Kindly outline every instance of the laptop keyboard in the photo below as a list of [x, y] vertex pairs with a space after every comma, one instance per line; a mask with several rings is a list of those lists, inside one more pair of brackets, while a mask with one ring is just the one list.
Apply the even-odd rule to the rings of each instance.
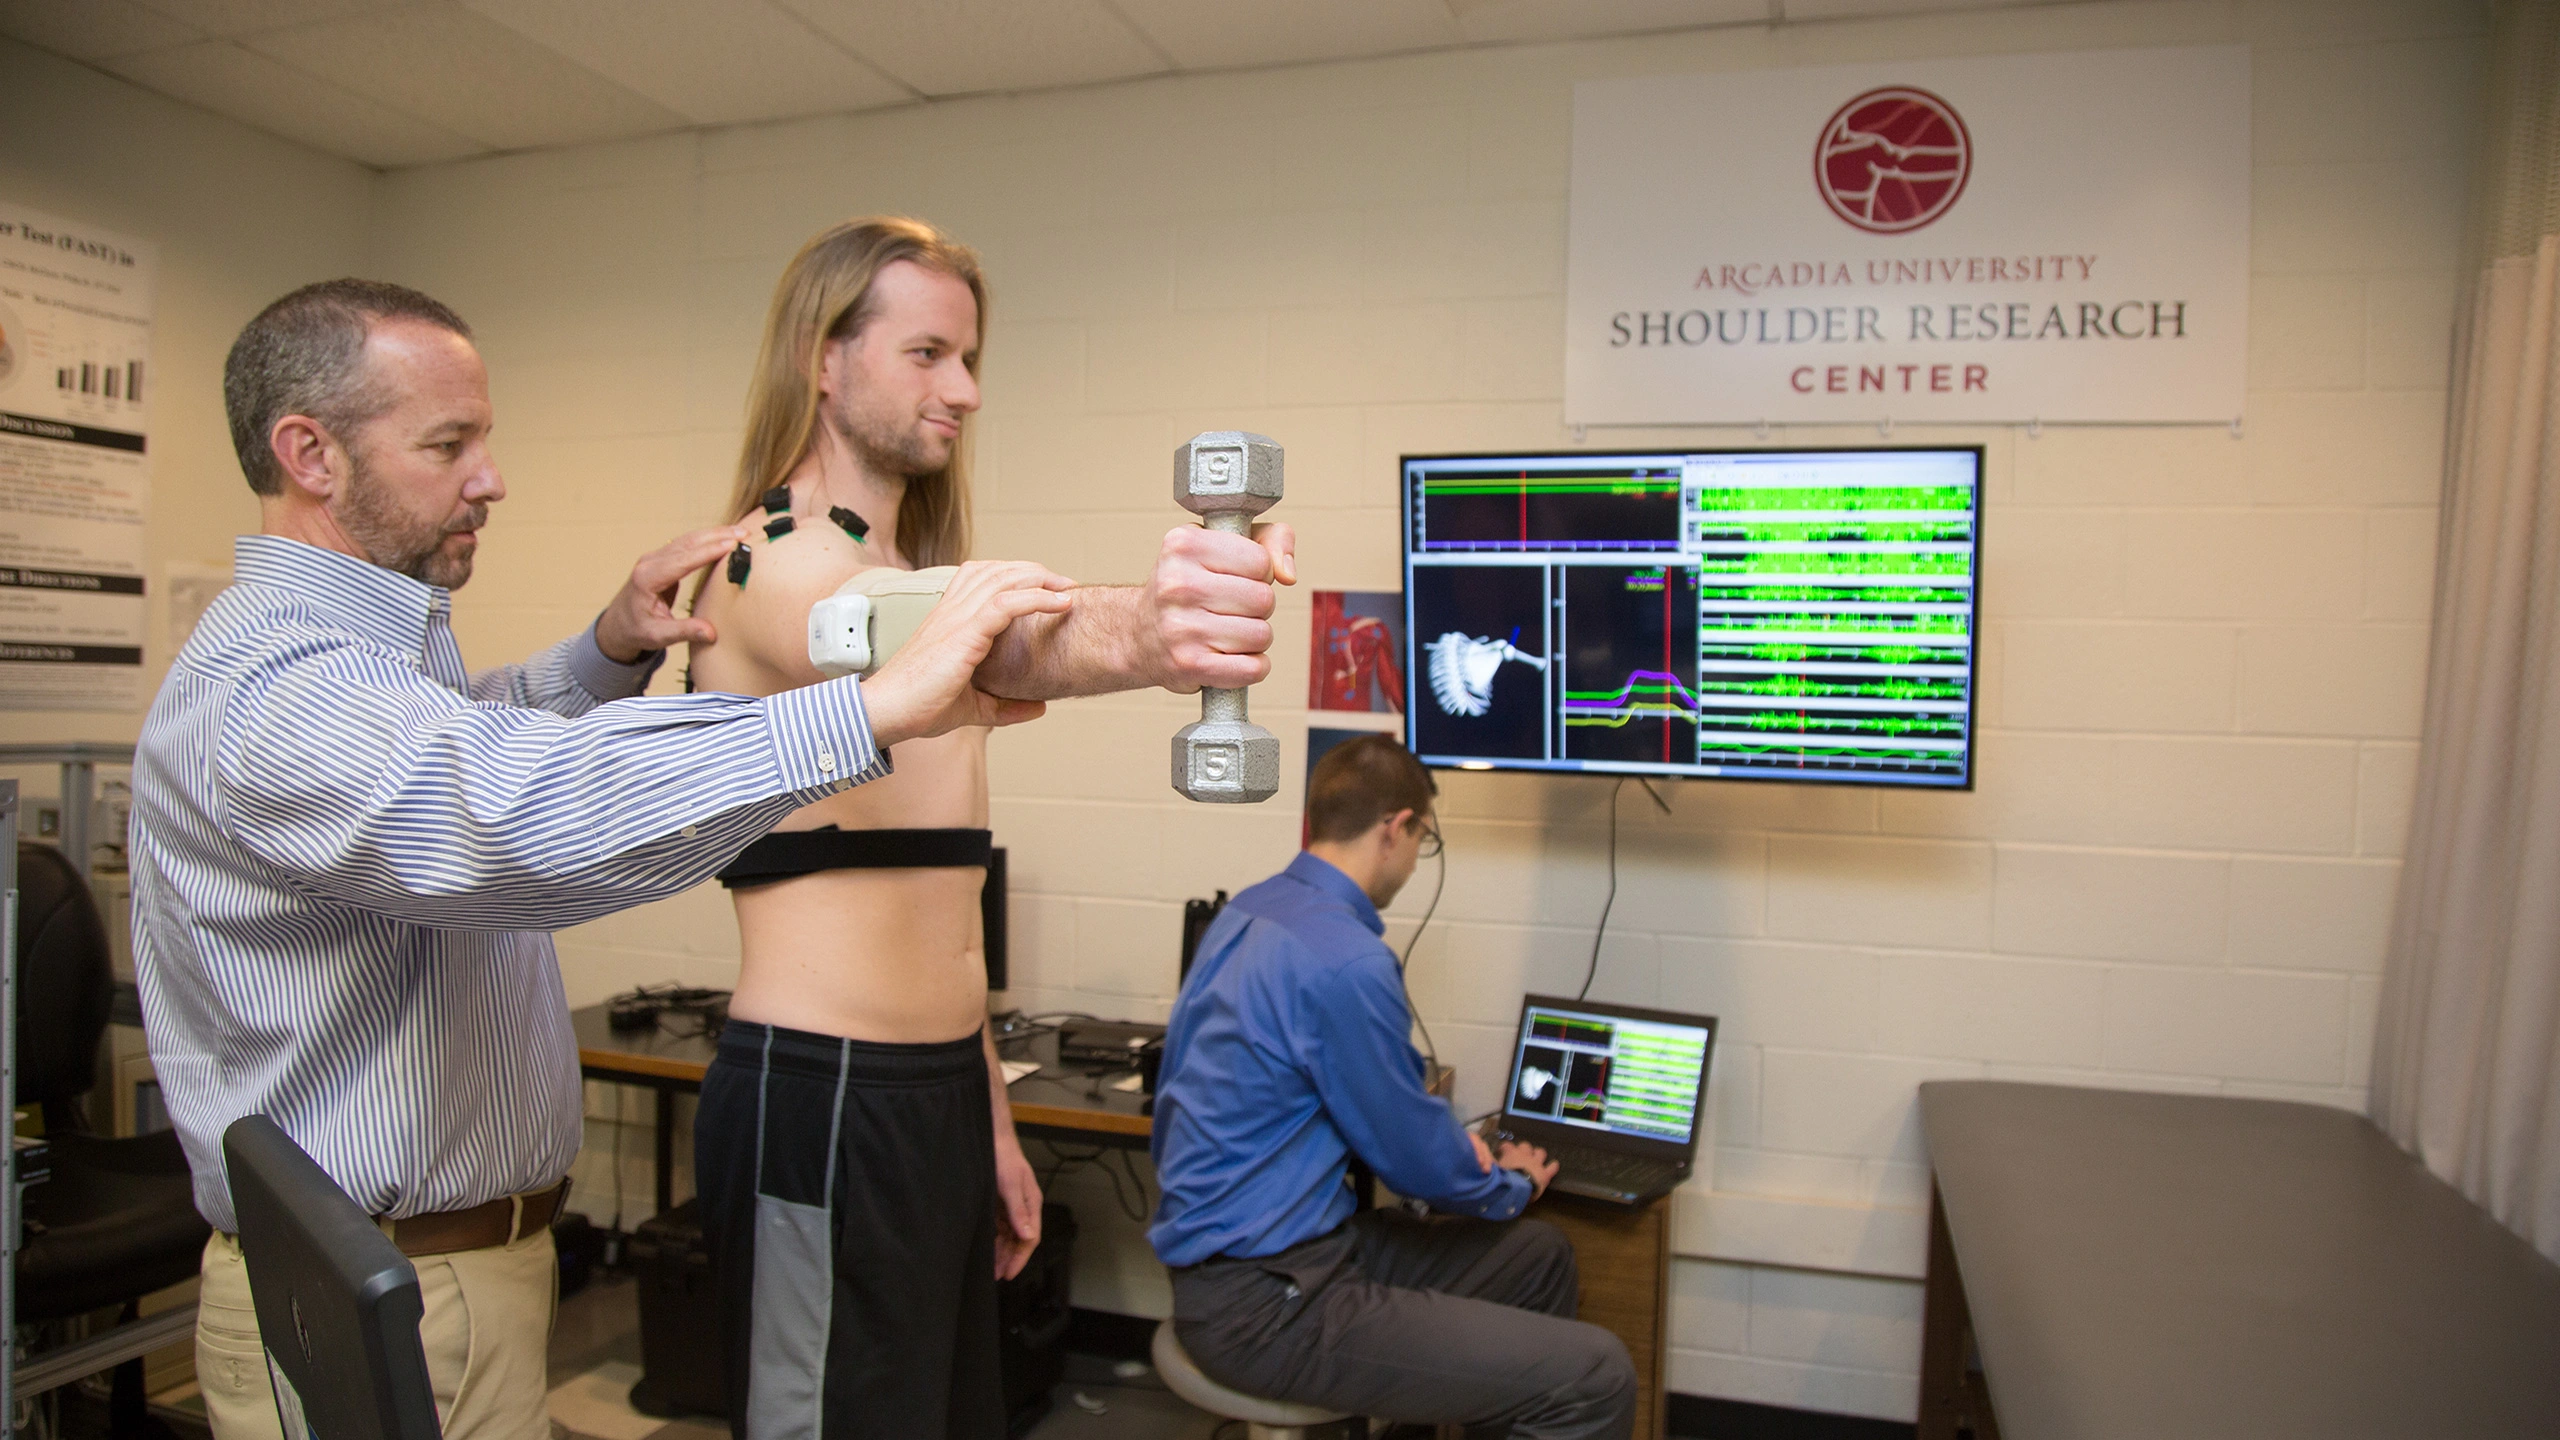
[[1562, 1144], [1547, 1147], [1565, 1177], [1635, 1194], [1666, 1188], [1678, 1177], [1677, 1168], [1665, 1162], [1611, 1151]]

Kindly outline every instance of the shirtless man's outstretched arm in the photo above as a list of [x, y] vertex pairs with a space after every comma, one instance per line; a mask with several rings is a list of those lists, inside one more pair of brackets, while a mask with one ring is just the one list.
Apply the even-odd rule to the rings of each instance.
[[1256, 525], [1251, 541], [1188, 524], [1169, 530], [1149, 580], [1140, 586], [1079, 587], [1064, 614], [1026, 616], [1000, 636], [977, 678], [981, 690], [1013, 699], [1044, 700], [1148, 688], [1190, 693], [1205, 687], [1239, 688], [1260, 682], [1269, 672], [1271, 581], [1295, 583], [1292, 532], [1284, 523]]

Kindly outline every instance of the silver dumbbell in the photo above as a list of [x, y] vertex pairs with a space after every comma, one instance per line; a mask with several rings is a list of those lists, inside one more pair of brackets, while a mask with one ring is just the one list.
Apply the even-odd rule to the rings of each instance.
[[[1193, 801], [1212, 803], [1259, 803], [1278, 790], [1279, 745], [1276, 735], [1249, 722], [1245, 689], [1202, 689], [1202, 719], [1179, 729], [1172, 743], [1172, 787]], [[1206, 529], [1249, 535], [1253, 518], [1282, 497], [1284, 451], [1269, 437], [1246, 432], [1224, 431], [1200, 433], [1176, 450], [1173, 488], [1177, 503], [1201, 518]]]

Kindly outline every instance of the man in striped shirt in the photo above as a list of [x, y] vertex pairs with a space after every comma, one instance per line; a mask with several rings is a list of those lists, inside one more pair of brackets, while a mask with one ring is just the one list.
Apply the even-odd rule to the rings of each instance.
[[236, 450], [261, 507], [262, 533], [237, 541], [234, 579], [179, 654], [143, 728], [134, 771], [135, 950], [152, 1054], [210, 1223], [198, 1337], [198, 1374], [219, 1440], [279, 1433], [221, 1161], [221, 1132], [240, 1115], [269, 1114], [417, 1260], [428, 1311], [421, 1331], [446, 1436], [546, 1440], [544, 1345], [557, 1281], [547, 1227], [581, 1138], [580, 1083], [550, 931], [690, 888], [795, 809], [888, 774], [890, 744], [1036, 717], [1039, 704], [1004, 698], [1029, 659], [994, 643], [1017, 618], [1066, 610], [1068, 582], [1028, 564], [963, 566], [923, 629], [879, 673], [772, 693], [636, 697], [670, 643], [713, 639], [712, 625], [673, 613], [677, 585], [738, 543], [735, 526], [690, 534], [646, 556], [592, 626], [524, 663], [468, 673], [450, 627], [450, 591], [470, 578], [477, 531], [507, 489], [490, 456], [486, 376], [463, 321], [433, 299], [392, 285], [339, 280], [289, 294], [248, 325], [226, 362], [225, 393]]

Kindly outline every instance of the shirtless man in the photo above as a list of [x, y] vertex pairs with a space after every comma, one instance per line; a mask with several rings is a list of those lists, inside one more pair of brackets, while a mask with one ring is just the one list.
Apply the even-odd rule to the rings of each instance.
[[[899, 744], [892, 776], [799, 810], [727, 871], [740, 927], [742, 971], [696, 1124], [697, 1183], [721, 1289], [733, 1424], [742, 1440], [810, 1440], [858, 1435], [993, 1440], [1005, 1431], [993, 1281], [1019, 1271], [1039, 1239], [1040, 1188], [1016, 1138], [987, 1019], [978, 904], [989, 843], [984, 729]], [[814, 681], [805, 630], [810, 607], [867, 568], [921, 569], [965, 560], [969, 545], [963, 426], [973, 410], [985, 291], [974, 254], [916, 221], [879, 218], [836, 226], [813, 239], [787, 267], [769, 313], [730, 519], [763, 526], [768, 535], [705, 581], [696, 606], [722, 638], [692, 652], [693, 685], [758, 695]], [[1016, 621], [977, 675], [982, 691], [1027, 701], [1159, 686], [1181, 691], [1249, 684], [1266, 674], [1273, 582], [1294, 579], [1287, 526], [1259, 526], [1252, 540], [1185, 525], [1170, 532], [1146, 586], [1077, 589], [1065, 613]]]

